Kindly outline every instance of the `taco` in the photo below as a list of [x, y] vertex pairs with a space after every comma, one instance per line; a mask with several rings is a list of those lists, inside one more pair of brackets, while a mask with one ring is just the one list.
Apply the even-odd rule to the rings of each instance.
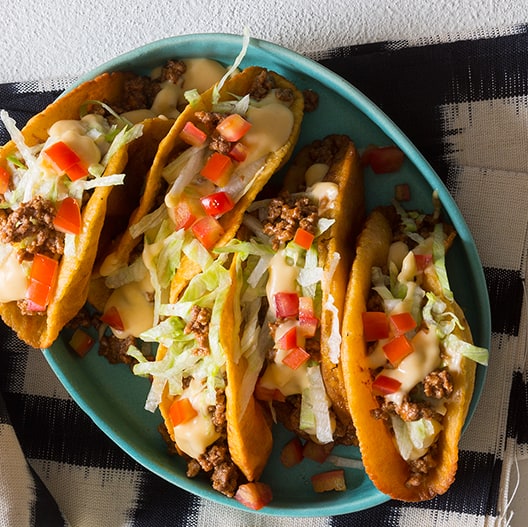
[[193, 277], [177, 302], [164, 307], [165, 318], [160, 324], [142, 334], [143, 341], [159, 343], [156, 361], [146, 360], [137, 348], [130, 348], [128, 353], [139, 361], [133, 368], [134, 374], [150, 376], [153, 384], [145, 407], [153, 411], [159, 406], [164, 422], [164, 438], [187, 462], [187, 476], [192, 478], [206, 472], [214, 489], [230, 497], [234, 496], [239, 486], [257, 480], [261, 474], [271, 451], [272, 443], [271, 428], [262, 409], [253, 396], [254, 384], [263, 358], [257, 358], [258, 352], [251, 344], [255, 338], [254, 325], [247, 317], [249, 305], [241, 301], [242, 297], [239, 260], [234, 258], [230, 267], [225, 254], [211, 262], [207, 269]]
[[125, 351], [142, 333], [159, 322], [161, 304], [176, 300], [194, 275], [206, 268], [215, 256], [214, 248], [226, 244], [237, 232], [245, 211], [265, 184], [290, 156], [298, 136], [303, 115], [303, 95], [289, 81], [274, 72], [258, 67], [248, 67], [240, 72], [223, 78], [217, 85], [191, 101], [161, 143], [149, 173], [149, 185], [157, 190], [157, 198], [162, 204], [153, 211], [143, 216], [128, 229], [130, 239], [142, 242], [138, 251], [122, 246], [108, 256], [99, 268], [100, 277], [92, 281], [90, 298], [102, 314], [101, 319], [111, 327], [112, 333], [101, 340], [100, 352], [114, 362], [131, 362]]
[[[65, 324], [75, 316], [87, 298], [89, 280], [94, 263], [110, 250], [136, 207], [145, 188], [146, 175], [162, 138], [167, 134], [181, 109], [184, 86], [195, 87], [194, 60], [169, 61], [149, 77], [127, 72], [106, 73], [82, 84], [62, 96], [33, 118], [20, 131], [5, 111], [1, 117], [12, 138], [0, 151], [2, 214], [0, 218], [0, 277], [5, 286], [0, 297], [0, 316], [29, 344], [36, 347], [49, 347]], [[225, 70], [219, 63], [206, 64], [219, 77]]]
[[269, 358], [257, 383], [257, 398], [268, 402], [277, 420], [301, 436], [322, 444], [338, 443], [351, 444], [355, 443], [355, 434], [346, 399], [340, 363], [341, 328], [346, 284], [353, 256], [349, 240], [356, 235], [364, 220], [364, 190], [358, 155], [353, 143], [346, 135], [330, 135], [303, 148], [287, 171], [283, 190], [278, 197], [254, 203], [243, 224], [252, 234], [248, 242], [238, 241], [217, 250], [240, 252], [247, 255], [246, 278], [253, 295], [264, 297], [265, 317], [259, 321], [268, 339], [261, 339], [260, 346], [266, 346]]
[[365, 470], [378, 489], [395, 499], [410, 501], [427, 500], [445, 492], [454, 480], [458, 456], [458, 444], [473, 392], [476, 362], [487, 363], [487, 350], [474, 346], [468, 324], [451, 291], [445, 265], [445, 253], [457, 234], [451, 226], [441, 221], [439, 207], [431, 214], [407, 212], [397, 203], [392, 207], [376, 209], [370, 215], [358, 240], [345, 307], [341, 358], [348, 402], [356, 428]]

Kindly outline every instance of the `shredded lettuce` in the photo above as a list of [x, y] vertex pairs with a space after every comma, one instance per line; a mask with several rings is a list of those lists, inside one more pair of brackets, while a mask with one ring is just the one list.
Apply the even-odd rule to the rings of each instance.
[[219, 82], [214, 86], [212, 100], [213, 106], [219, 102], [223, 86], [229, 77], [231, 77], [237, 70], [246, 54], [249, 45], [250, 37], [249, 31], [247, 27], [243, 28], [243, 37], [242, 48], [231, 67], [227, 71]]
[[486, 348], [479, 347], [473, 344], [463, 341], [459, 337], [452, 333], [446, 337], [444, 341], [444, 345], [449, 355], [454, 356], [458, 354], [485, 366], [488, 366], [489, 352]]
[[423, 418], [416, 421], [410, 421], [404, 422], [398, 415], [391, 415], [392, 423], [398, 448], [402, 457], [407, 461], [417, 459], [424, 455], [442, 429], [441, 425], [436, 420]]
[[437, 223], [434, 228], [433, 235], [433, 260], [436, 272], [442, 288], [443, 293], [448, 300], [452, 301], [454, 297], [453, 293], [450, 288], [445, 261], [444, 235], [443, 226], [441, 223]]

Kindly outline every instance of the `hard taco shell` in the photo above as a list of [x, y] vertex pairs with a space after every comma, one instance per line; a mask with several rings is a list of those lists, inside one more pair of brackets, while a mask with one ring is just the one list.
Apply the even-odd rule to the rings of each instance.
[[[375, 419], [370, 413], [379, 406], [372, 392], [372, 378], [366, 358], [367, 347], [363, 337], [362, 313], [367, 310], [366, 304], [371, 286], [371, 267], [385, 265], [392, 240], [391, 225], [382, 212], [375, 209], [370, 215], [358, 240], [355, 258], [347, 291], [343, 328], [342, 364], [349, 407], [356, 427], [363, 463], [368, 476], [379, 490], [395, 499], [406, 501], [418, 501], [427, 500], [445, 492], [454, 480], [458, 457], [458, 443], [473, 391], [475, 363], [465, 358], [461, 359], [460, 370], [453, 375], [454, 391], [449, 401], [438, 444], [437, 466], [431, 470], [422, 485], [408, 488], [405, 484], [411, 474], [407, 463], [400, 455], [390, 430], [382, 419]], [[459, 318], [466, 330], [459, 330], [458, 336], [471, 343], [471, 337], [467, 323], [459, 306], [453, 303], [449, 306]], [[442, 290], [436, 276], [432, 274], [425, 281], [424, 287], [442, 298]]]

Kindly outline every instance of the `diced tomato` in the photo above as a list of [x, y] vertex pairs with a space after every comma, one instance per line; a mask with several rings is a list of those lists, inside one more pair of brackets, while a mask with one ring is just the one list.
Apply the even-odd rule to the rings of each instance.
[[394, 378], [381, 374], [375, 378], [372, 385], [372, 389], [375, 395], [385, 396], [394, 393], [398, 391], [401, 385], [401, 382]]
[[251, 482], [240, 485], [237, 490], [234, 497], [235, 499], [247, 507], [254, 510], [259, 510], [272, 501], [273, 497], [271, 487], [263, 482]]
[[59, 231], [78, 235], [81, 231], [81, 214], [78, 202], [73, 197], [66, 197], [60, 204], [53, 222], [55, 228]]
[[416, 266], [419, 271], [423, 271], [424, 270], [430, 265], [433, 263], [433, 259], [432, 254], [415, 254], [415, 260]]
[[110, 306], [100, 318], [101, 321], [107, 324], [111, 327], [119, 331], [124, 331], [124, 324], [121, 317], [119, 312], [116, 306]]
[[333, 444], [323, 444], [317, 443], [309, 439], [304, 445], [303, 450], [303, 456], [319, 463], [324, 463], [328, 457], [333, 447]]
[[404, 335], [400, 335], [395, 337], [386, 343], [383, 347], [384, 352], [387, 358], [393, 366], [395, 366], [413, 351], [412, 345], [408, 338]]
[[410, 185], [407, 183], [401, 183], [403, 184], [399, 184], [395, 185], [395, 191], [394, 196], [396, 200], [397, 201], [401, 202], [402, 201], [409, 201], [411, 198], [411, 194]]
[[204, 216], [205, 212], [198, 198], [194, 198], [183, 194], [180, 197], [176, 206], [168, 208], [169, 214], [175, 225], [174, 227], [176, 231], [182, 229], [189, 229], [199, 218]]
[[195, 236], [206, 249], [210, 249], [218, 242], [225, 232], [220, 223], [212, 216], [204, 216], [196, 221], [191, 228], [192, 231]]
[[274, 295], [273, 299], [275, 310], [275, 314], [277, 318], [290, 318], [297, 317], [299, 310], [299, 297], [297, 293], [291, 292], [279, 292]]
[[9, 189], [10, 175], [7, 169], [3, 167], [0, 166], [0, 194], [3, 194]]
[[29, 285], [26, 295], [26, 299], [30, 302], [31, 310], [38, 311], [44, 311], [48, 304], [52, 294], [57, 279], [58, 271], [58, 261], [44, 255], [37, 253], [34, 257], [30, 272]]
[[201, 171], [201, 175], [219, 186], [225, 186], [229, 180], [229, 178], [234, 168], [234, 163], [230, 156], [217, 152], [215, 152], [210, 155]]
[[234, 113], [227, 116], [217, 125], [216, 129], [227, 141], [232, 142], [238, 141], [248, 132], [251, 127], [251, 123], [238, 114]]
[[281, 462], [285, 467], [290, 468], [300, 463], [303, 459], [303, 445], [299, 437], [296, 436], [289, 441], [288, 441], [282, 449], [280, 454], [280, 458]]
[[231, 210], [235, 205], [233, 201], [230, 196], [225, 192], [221, 191], [202, 197], [200, 200], [205, 211], [208, 215], [212, 216], [216, 216], [221, 215]]
[[279, 401], [284, 402], [286, 399], [280, 390], [276, 388], [270, 388], [263, 386], [260, 382], [256, 382], [255, 389], [254, 393], [257, 400], [270, 402], [271, 401]]
[[305, 337], [312, 337], [315, 335], [319, 321], [314, 312], [313, 299], [310, 297], [303, 297], [299, 297], [299, 327], [298, 329], [300, 334]]
[[88, 353], [95, 343], [95, 339], [91, 335], [81, 328], [77, 328], [72, 335], [69, 341], [69, 345], [78, 356], [83, 357]]
[[57, 141], [44, 150], [43, 154], [55, 167], [58, 172], [67, 174], [72, 181], [79, 179], [88, 175], [88, 170], [82, 163], [78, 155], [65, 143], [61, 141]]
[[297, 347], [297, 327], [293, 326], [280, 337], [277, 343], [278, 348], [282, 350], [289, 350]]
[[188, 398], [178, 398], [174, 400], [169, 409], [169, 414], [173, 428], [192, 419], [197, 415], [197, 412]]
[[87, 176], [89, 174], [88, 170], [82, 163], [78, 163], [67, 169], [66, 172], [71, 181], [75, 181], [82, 178]]
[[179, 135], [182, 140], [186, 143], [192, 146], [199, 146], [203, 144], [207, 139], [207, 135], [204, 131], [200, 129], [191, 121], [187, 121]]
[[338, 469], [329, 471], [313, 475], [311, 478], [312, 485], [315, 492], [340, 491], [345, 491], [347, 487], [346, 486], [344, 471], [343, 469]]
[[293, 241], [298, 245], [304, 249], [308, 250], [311, 246], [315, 236], [313, 234], [302, 228], [298, 228], [294, 236]]
[[403, 312], [401, 313], [394, 314], [389, 317], [390, 324], [393, 331], [394, 335], [398, 336], [406, 333], [415, 329], [417, 325], [416, 322], [411, 314], [407, 312]]
[[379, 174], [389, 173], [398, 171], [401, 167], [404, 161], [405, 155], [397, 146], [384, 146], [380, 147], [376, 146], [369, 146], [364, 152], [361, 158], [363, 165], [371, 167], [374, 173]]
[[44, 150], [43, 153], [60, 171], [64, 172], [74, 165], [80, 162], [79, 156], [65, 143], [61, 141], [57, 141]]
[[236, 142], [232, 147], [229, 153], [229, 156], [238, 162], [243, 162], [247, 157], [248, 151], [248, 147], [244, 144], [240, 142]]
[[301, 347], [297, 346], [289, 351], [288, 355], [283, 358], [282, 363], [294, 370], [296, 370], [310, 358], [310, 354]]
[[362, 313], [363, 327], [363, 332], [365, 341], [370, 342], [382, 339], [388, 338], [389, 334], [389, 326], [386, 314], [383, 312], [369, 311]]

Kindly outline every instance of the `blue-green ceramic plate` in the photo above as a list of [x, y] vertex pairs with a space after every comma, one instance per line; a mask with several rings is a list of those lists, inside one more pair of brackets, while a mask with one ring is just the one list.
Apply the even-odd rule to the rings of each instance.
[[[367, 203], [369, 208], [391, 202], [396, 182], [407, 181], [412, 189], [412, 200], [407, 206], [430, 210], [432, 190], [437, 189], [445, 212], [458, 232], [457, 240], [447, 256], [450, 278], [456, 297], [465, 310], [477, 344], [489, 348], [490, 330], [489, 302], [482, 267], [470, 232], [453, 199], [425, 159], [387, 116], [360, 92], [340, 77], [312, 60], [268, 42], [252, 39], [241, 66], [258, 65], [274, 70], [292, 81], [301, 89], [314, 89], [319, 95], [319, 105], [316, 111], [305, 116], [298, 147], [331, 133], [348, 133], [360, 149], [370, 144], [396, 144], [406, 153], [406, 162], [398, 175], [367, 175]], [[195, 494], [217, 502], [247, 510], [236, 501], [213, 491], [207, 481], [185, 477], [185, 462], [179, 457], [171, 457], [157, 431], [161, 418], [144, 410], [144, 403], [149, 387], [148, 380], [134, 377], [127, 366], [110, 364], [93, 349], [83, 360], [77, 357], [67, 349], [65, 335], [43, 353], [55, 373], [78, 404], [108, 436], [140, 464], [170, 482]], [[322, 465], [306, 460], [293, 469], [284, 469], [279, 460], [280, 449], [289, 436], [279, 429], [271, 459], [262, 479], [272, 485], [274, 496], [272, 503], [260, 511], [265, 514], [295, 516], [314, 516], [335, 515], [367, 509], [387, 501], [388, 497], [380, 493], [361, 469], [346, 469], [347, 491], [316, 494], [310, 484], [310, 475], [332, 468], [329, 464]], [[158, 41], [118, 57], [87, 74], [80, 82], [105, 71], [129, 70], [145, 74], [168, 58], [209, 57], [228, 65], [232, 64], [242, 45], [242, 36], [219, 34], [183, 35]], [[485, 368], [479, 366], [469, 418], [475, 409], [485, 379]], [[358, 448], [340, 447], [335, 453], [360, 460]]]

